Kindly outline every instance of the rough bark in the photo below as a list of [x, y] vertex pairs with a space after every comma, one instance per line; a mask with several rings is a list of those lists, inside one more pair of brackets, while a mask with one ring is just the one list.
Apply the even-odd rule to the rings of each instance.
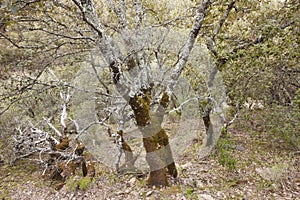
[[204, 146], [208, 147], [212, 145], [213, 143], [213, 127], [210, 119], [210, 115], [211, 114], [207, 113], [208, 114], [202, 117], [205, 127], [206, 135], [205, 143]]
[[[166, 91], [161, 100], [161, 104], [153, 116], [151, 116], [150, 109], [151, 93], [148, 82], [146, 81], [148, 77], [146, 72], [145, 66], [135, 63], [133, 59], [129, 59], [127, 63], [123, 63], [120, 48], [114, 43], [110, 37], [105, 34], [103, 27], [95, 11], [91, 0], [86, 1], [72, 0], [80, 9], [84, 19], [91, 27], [97, 35], [99, 40], [98, 46], [112, 73], [112, 78], [115, 85], [120, 94], [127, 100], [134, 112], [135, 119], [143, 135], [144, 146], [147, 152], [146, 159], [150, 167], [150, 176], [148, 180], [148, 185], [162, 185], [164, 186], [168, 184], [166, 174], [168, 168], [168, 173], [174, 177], [178, 176], [169, 143], [169, 139], [165, 131], [161, 126], [162, 121], [165, 111], [169, 104], [170, 98], [173, 92], [175, 86], [184, 68], [202, 25], [208, 9], [214, 0], [203, 0], [197, 11], [193, 25], [184, 45], [181, 52], [179, 54], [177, 62], [171, 75], [169, 83], [166, 88]], [[131, 90], [135, 87], [126, 86], [125, 83], [121, 65], [124, 64], [130, 70], [138, 65], [143, 73], [142, 78], [142, 84], [139, 90]], [[122, 31], [126, 31], [126, 26], [127, 22], [126, 17], [125, 1], [121, 1], [122, 5], [120, 9], [115, 8], [113, 1], [109, 1], [120, 22]], [[140, 0], [135, 1], [136, 17], [137, 30], [142, 24], [142, 2]], [[125, 37], [125, 43], [129, 42]], [[129, 148], [126, 145], [122, 148]], [[127, 155], [128, 159], [132, 155]]]
[[119, 168], [121, 169], [125, 169], [129, 170], [134, 168], [134, 164], [135, 160], [133, 154], [133, 152], [131, 148], [124, 139], [123, 136], [123, 131], [118, 131], [118, 133], [121, 137], [122, 141], [122, 150], [124, 151], [125, 157], [125, 163]]
[[167, 176], [167, 172], [174, 177], [177, 177], [177, 172], [169, 144], [169, 140], [165, 130], [161, 127], [162, 119], [157, 113], [150, 113], [150, 96], [148, 90], [141, 96], [136, 96], [129, 101], [131, 106], [134, 111], [135, 117], [137, 124], [142, 132], [143, 136], [143, 141], [144, 147], [146, 151], [146, 160], [149, 165], [150, 169], [150, 174], [147, 182], [149, 186], [150, 185], [163, 186], [168, 186]]
[[194, 22], [189, 34], [183, 47], [180, 53], [179, 52], [179, 58], [171, 75], [171, 80], [170, 80], [166, 90], [168, 96], [171, 97], [177, 82], [188, 60], [190, 53], [194, 46], [194, 44], [201, 28], [209, 8], [214, 1], [212, 0], [203, 0], [201, 6], [198, 7]]
[[168, 135], [167, 135], [165, 130], [162, 128], [158, 133], [158, 141], [159, 145], [163, 147], [164, 149], [164, 154], [162, 154], [162, 159], [165, 163], [167, 166], [168, 174], [174, 177], [174, 178], [177, 177], [178, 174], [177, 171], [173, 157], [171, 149], [169, 144], [169, 140]]

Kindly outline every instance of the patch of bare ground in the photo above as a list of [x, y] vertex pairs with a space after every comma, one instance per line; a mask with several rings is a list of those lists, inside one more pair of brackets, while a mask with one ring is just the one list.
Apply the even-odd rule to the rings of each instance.
[[86, 180], [79, 176], [72, 176], [60, 190], [55, 190], [55, 183], [42, 179], [40, 175], [40, 170], [33, 166], [22, 164], [16, 167], [12, 167], [5, 165], [1, 167], [0, 174], [1, 178], [0, 183], [0, 199], [42, 200], [95, 199], [104, 199], [108, 200], [129, 199], [176, 199], [180, 200], [191, 199], [209, 200], [216, 199], [299, 199], [300, 193], [300, 175], [299, 171], [300, 163], [300, 155], [297, 151], [290, 149], [284, 142], [271, 137], [267, 132], [258, 133], [241, 131], [232, 129], [227, 137], [220, 139], [221, 144], [212, 154], [212, 155], [201, 160], [197, 159], [200, 145], [199, 141], [195, 141], [177, 160], [179, 175], [178, 179], [170, 179], [170, 186], [166, 188], [150, 188], [146, 186], [146, 175], [138, 176], [134, 174], [121, 175], [106, 167], [100, 163], [97, 164], [97, 172], [94, 180]]

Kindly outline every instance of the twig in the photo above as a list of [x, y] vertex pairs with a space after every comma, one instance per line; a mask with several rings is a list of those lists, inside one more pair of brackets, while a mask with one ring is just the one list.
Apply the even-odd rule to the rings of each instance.
[[238, 117], [240, 112], [240, 108], [238, 103], [236, 107], [237, 111], [232, 119], [232, 121], [231, 119], [228, 123], [227, 122], [224, 126], [226, 130], [230, 125], [234, 123], [234, 122]]
[[79, 126], [77, 122], [75, 121], [77, 120], [73, 120], [71, 117], [70, 119], [74, 124], [76, 133], [79, 133]]
[[106, 89], [106, 92], [109, 96], [110, 92], [110, 91], [108, 87], [101, 79], [98, 74], [97, 70], [95, 66], [95, 60], [92, 54], [91, 57], [91, 65], [98, 80], [102, 86]]
[[61, 132], [56, 129], [54, 125], [53, 126], [49, 119], [47, 119], [44, 117], [43, 119], [47, 122], [48, 126], [53, 130], [54, 130], [54, 131], [59, 137], [63, 137], [62, 136]]

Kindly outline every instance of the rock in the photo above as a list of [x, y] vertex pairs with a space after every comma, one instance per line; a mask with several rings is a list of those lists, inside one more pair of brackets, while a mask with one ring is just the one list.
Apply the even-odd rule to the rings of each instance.
[[204, 183], [200, 180], [196, 180], [195, 183], [197, 188], [205, 188], [205, 187]]
[[181, 168], [184, 170], [187, 170], [189, 168], [193, 166], [194, 165], [190, 162], [188, 162], [182, 165], [181, 164]]
[[137, 180], [137, 179], [138, 178], [134, 177], [132, 178], [131, 178], [128, 182], [130, 186], [134, 186], [136, 184]]
[[125, 195], [126, 194], [130, 193], [130, 189], [126, 189], [125, 191]]
[[199, 194], [198, 197], [199, 200], [213, 200], [215, 199], [211, 196], [207, 194]]
[[148, 191], [146, 194], [147, 197], [153, 194], [153, 191]]

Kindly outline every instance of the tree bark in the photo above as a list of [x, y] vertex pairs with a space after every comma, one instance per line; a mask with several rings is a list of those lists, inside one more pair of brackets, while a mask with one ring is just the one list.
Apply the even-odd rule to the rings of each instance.
[[148, 90], [141, 96], [136, 95], [130, 99], [129, 103], [132, 108], [134, 112], [137, 124], [143, 135], [143, 141], [144, 147], [146, 151], [146, 160], [149, 165], [150, 169], [150, 174], [147, 183], [150, 186], [168, 186], [167, 176], [167, 172], [174, 177], [177, 177], [177, 172], [173, 157], [169, 143], [169, 139], [165, 131], [161, 126], [162, 120], [162, 116], [156, 113], [150, 113], [150, 96]]
[[117, 134], [119, 134], [122, 140], [122, 150], [124, 151], [125, 157], [125, 163], [119, 168], [121, 169], [125, 169], [129, 170], [134, 168], [134, 163], [135, 161], [131, 147], [127, 143], [124, 139], [123, 136], [123, 131], [118, 131]]
[[[204, 0], [197, 9], [193, 25], [182, 49], [178, 56], [178, 59], [171, 75], [169, 83], [166, 87], [166, 91], [161, 100], [160, 107], [156, 113], [155, 121], [150, 115], [151, 88], [146, 88], [149, 86], [147, 82], [147, 75], [144, 75], [143, 83], [140, 91], [131, 91], [132, 87], [124, 85], [126, 77], [122, 74], [121, 60], [123, 60], [120, 49], [105, 33], [103, 26], [100, 22], [99, 17], [95, 11], [93, 3], [91, 0], [87, 1], [71, 0], [80, 8], [84, 21], [92, 28], [99, 40], [99, 46], [100, 50], [108, 64], [111, 71], [113, 81], [118, 91], [129, 104], [133, 110], [137, 124], [143, 135], [143, 141], [146, 152], [146, 159], [150, 167], [150, 176], [148, 182], [149, 185], [162, 185], [164, 186], [168, 184], [166, 176], [166, 166], [168, 170], [168, 173], [174, 177], [177, 177], [177, 172], [170, 147], [168, 137], [164, 129], [162, 129], [161, 125], [165, 110], [168, 106], [172, 94], [175, 86], [185, 66], [207, 13], [210, 6], [214, 1], [212, 0]], [[115, 10], [117, 16], [122, 23], [122, 28], [126, 30], [126, 16], [124, 16], [125, 10], [123, 9], [121, 11]], [[140, 16], [141, 12], [141, 2], [136, 3], [137, 16]], [[130, 62], [125, 64], [127, 64], [129, 69], [133, 68], [138, 65]], [[137, 18], [137, 27], [140, 27], [141, 23], [141, 18]], [[157, 115], [160, 120], [156, 120]], [[133, 92], [135, 96], [131, 96]], [[124, 8], [125, 3], [123, 3], [123, 8]]]

